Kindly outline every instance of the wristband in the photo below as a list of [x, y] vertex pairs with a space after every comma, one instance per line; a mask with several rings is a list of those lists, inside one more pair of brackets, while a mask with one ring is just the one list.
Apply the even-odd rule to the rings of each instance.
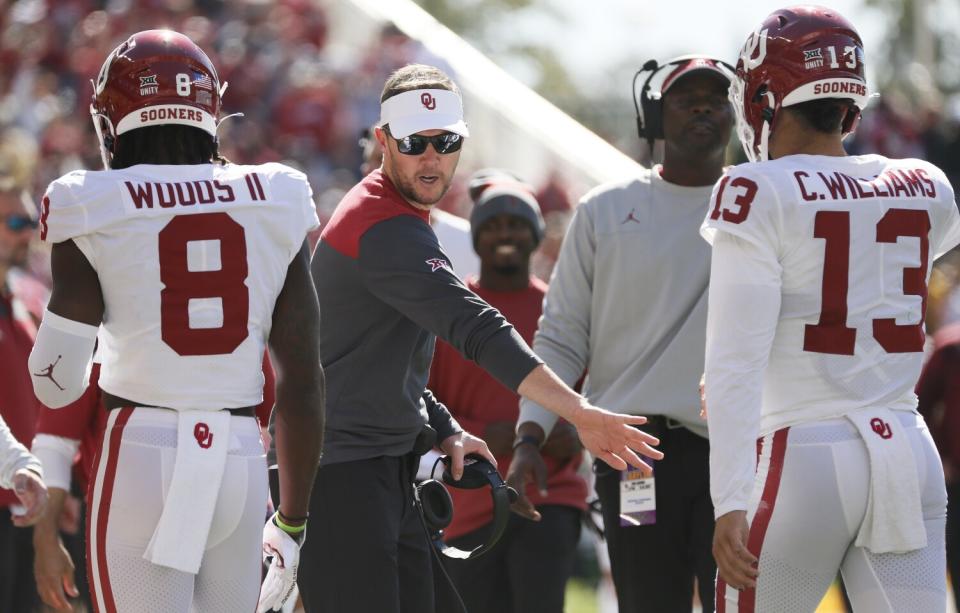
[[277, 513], [280, 518], [286, 522], [298, 522], [302, 521], [305, 522], [309, 516], [309, 512], [307, 515], [300, 517], [289, 516], [283, 513], [278, 506]]
[[539, 438], [533, 435], [527, 434], [519, 437], [514, 441], [512, 448], [514, 451], [520, 446], [524, 444], [533, 444], [539, 451], [541, 444]]
[[274, 524], [279, 528], [295, 538], [305, 531], [306, 527], [306, 523], [300, 526], [291, 526], [283, 522], [279, 517], [279, 513], [275, 513], [273, 519]]

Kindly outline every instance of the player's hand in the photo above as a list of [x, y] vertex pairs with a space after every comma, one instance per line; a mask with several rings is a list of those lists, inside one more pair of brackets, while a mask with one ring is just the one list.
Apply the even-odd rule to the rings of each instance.
[[42, 534], [35, 530], [34, 537], [34, 572], [38, 593], [45, 604], [57, 611], [74, 611], [67, 597], [77, 597], [79, 592], [75, 584], [75, 567], [58, 534]]
[[473, 453], [481, 456], [488, 461], [495, 467], [497, 466], [496, 459], [490, 451], [485, 441], [466, 432], [463, 432], [449, 436], [440, 443], [441, 450], [451, 458], [450, 472], [455, 480], [459, 480], [463, 475], [465, 455]]
[[506, 483], [517, 491], [518, 497], [511, 505], [511, 510], [521, 516], [534, 521], [540, 521], [541, 515], [526, 495], [527, 483], [534, 481], [542, 497], [547, 495], [547, 469], [538, 447], [533, 444], [525, 443], [517, 446], [514, 451], [506, 479]]
[[718, 518], [715, 523], [713, 543], [713, 554], [717, 564], [720, 578], [730, 586], [738, 590], [755, 587], [758, 573], [756, 556], [749, 552], [746, 546], [749, 529], [746, 519], [746, 511], [731, 511]]
[[20, 503], [25, 509], [25, 513], [11, 515], [12, 523], [19, 527], [26, 527], [34, 524], [44, 512], [48, 501], [48, 492], [46, 486], [37, 474], [27, 469], [19, 469], [13, 477], [13, 490]]
[[646, 424], [647, 418], [640, 416], [614, 413], [583, 403], [570, 420], [577, 429], [581, 441], [586, 449], [596, 457], [602, 460], [616, 470], [624, 470], [629, 465], [640, 469], [643, 474], [648, 476], [653, 473], [651, 467], [641, 460], [637, 453], [656, 460], [662, 459], [663, 454], [652, 447], [660, 443], [657, 438], [632, 426]]
[[576, 428], [572, 424], [561, 420], [555, 425], [546, 441], [540, 451], [542, 455], [559, 460], [566, 460], [582, 452], [583, 446], [577, 434]]
[[264, 613], [274, 610], [279, 610], [290, 595], [296, 583], [300, 552], [300, 548], [305, 539], [305, 530], [297, 540], [288, 533], [277, 526], [273, 515], [263, 528], [263, 561], [270, 566], [261, 586], [257, 609], [257, 613]]
[[705, 374], [701, 376], [699, 383], [700, 414], [699, 415], [701, 419], [706, 420], [707, 418], [707, 409], [705, 393]]

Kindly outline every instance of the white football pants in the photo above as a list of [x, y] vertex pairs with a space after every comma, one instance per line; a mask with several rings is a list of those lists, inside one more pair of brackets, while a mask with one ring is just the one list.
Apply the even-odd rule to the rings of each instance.
[[759, 559], [757, 588], [738, 591], [717, 580], [717, 613], [812, 613], [840, 570], [849, 597], [856, 613], [943, 613], [946, 609], [945, 537], [946, 495], [942, 465], [928, 429], [919, 414], [895, 412], [909, 435], [919, 479], [922, 511], [927, 534], [927, 547], [902, 554], [874, 554], [854, 544], [866, 509], [870, 480], [870, 468], [866, 446], [853, 424], [843, 418], [792, 426], [763, 437], [758, 443], [758, 463], [751, 505], [747, 514], [750, 525], [748, 548]]
[[255, 610], [260, 589], [262, 528], [265, 521], [268, 491], [266, 462], [257, 421], [251, 417], [231, 416], [230, 441], [225, 468], [199, 573], [194, 574], [151, 563], [142, 557], [158, 523], [173, 472], [177, 443], [177, 412], [168, 409], [124, 408], [111, 410], [88, 499], [87, 560], [92, 600], [98, 613], [235, 613]]

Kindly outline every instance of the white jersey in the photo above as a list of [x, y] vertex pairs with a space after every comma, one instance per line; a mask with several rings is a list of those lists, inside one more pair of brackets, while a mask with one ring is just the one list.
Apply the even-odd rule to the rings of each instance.
[[933, 261], [960, 242], [960, 217], [949, 182], [939, 168], [918, 159], [892, 160], [876, 155], [845, 157], [794, 155], [772, 161], [733, 167], [714, 188], [713, 205], [701, 231], [713, 247], [706, 358], [706, 391], [712, 446], [712, 487], [717, 516], [734, 509], [744, 509], [753, 477], [753, 458], [743, 459], [743, 446], [750, 450], [756, 438], [795, 424], [838, 417], [869, 406], [911, 411], [918, 404], [913, 389], [922, 366], [927, 283]]
[[138, 165], [122, 170], [72, 172], [51, 183], [42, 202], [40, 238], [51, 243], [73, 240], [98, 274], [105, 305], [99, 354], [103, 362], [99, 384], [107, 392], [140, 404], [179, 409], [216, 409], [252, 406], [262, 402], [262, 361], [276, 300], [283, 286], [289, 264], [300, 249], [307, 232], [319, 225], [309, 184], [303, 174], [279, 163], [250, 166], [204, 164], [200, 165]]

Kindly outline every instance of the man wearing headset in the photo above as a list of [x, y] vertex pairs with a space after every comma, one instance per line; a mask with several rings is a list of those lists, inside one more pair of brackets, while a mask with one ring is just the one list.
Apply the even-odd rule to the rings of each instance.
[[[678, 59], [654, 70], [663, 75], [661, 100], [644, 88], [641, 137], [664, 140], [664, 162], [636, 177], [598, 187], [583, 198], [569, 227], [549, 289], [533, 349], [569, 385], [588, 372], [583, 392], [590, 401], [628, 413], [653, 414], [644, 428], [660, 438], [666, 458], [654, 464], [654, 480], [638, 479], [638, 471], [618, 471], [596, 462], [596, 489], [602, 505], [605, 534], [621, 613], [691, 611], [695, 578], [704, 610], [713, 610], [714, 562], [710, 552], [714, 517], [708, 485], [708, 448], [706, 424], [698, 416], [697, 382], [703, 369], [710, 251], [702, 245], [698, 229], [707, 210], [712, 186], [721, 175], [734, 117], [727, 99], [729, 72], [716, 60], [700, 56]], [[508, 480], [522, 496], [514, 508], [532, 519], [541, 517], [524, 495], [526, 479], [536, 479], [545, 490], [545, 468], [539, 450], [557, 419], [533, 401], [522, 400], [518, 431], [521, 443], [515, 449]], [[675, 552], [662, 558], [649, 555], [656, 550]]]
[[311, 264], [321, 308], [320, 352], [327, 376], [328, 413], [323, 456], [310, 505], [311, 523], [319, 533], [305, 544], [298, 583], [308, 611], [349, 611], [357, 613], [429, 613], [434, 610], [429, 544], [412, 500], [418, 450], [430, 447], [428, 424], [440, 448], [451, 457], [452, 477], [461, 479], [465, 454], [478, 453], [496, 463], [485, 443], [463, 430], [426, 387], [435, 336], [443, 338], [513, 391], [536, 399], [576, 426], [585, 447], [614, 466], [625, 467], [625, 461], [646, 467], [635, 452], [654, 457], [663, 455], [647, 446], [657, 440], [627, 425], [646, 422], [642, 417], [613, 414], [588, 403], [546, 368], [502, 315], [466, 287], [455, 274], [428, 221], [430, 209], [448, 190], [467, 131], [459, 88], [441, 71], [431, 66], [409, 65], [389, 76], [381, 96], [381, 121], [374, 134], [385, 152], [381, 168], [370, 173], [344, 197], [321, 236]]

